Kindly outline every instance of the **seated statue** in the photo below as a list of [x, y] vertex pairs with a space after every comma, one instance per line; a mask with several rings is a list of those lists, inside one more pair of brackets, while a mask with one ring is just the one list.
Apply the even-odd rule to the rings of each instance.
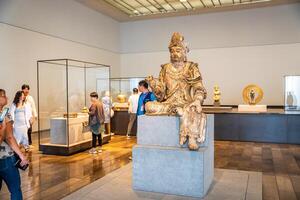
[[161, 70], [158, 79], [154, 78], [150, 76], [146, 78], [152, 90], [159, 101], [153, 102], [148, 102], [145, 106], [146, 114], [151, 115], [177, 115], [181, 116], [180, 135], [180, 145], [184, 145], [188, 140], [188, 146], [190, 150], [198, 150], [199, 146], [198, 143], [202, 144], [205, 140], [206, 116], [202, 111], [202, 104], [206, 96], [206, 91], [202, 83], [202, 78], [197, 63], [194, 63], [187, 60], [186, 54], [188, 53], [188, 49], [184, 42], [183, 36], [178, 33], [174, 33], [170, 43], [169, 48], [171, 63], [168, 63], [161, 66]]

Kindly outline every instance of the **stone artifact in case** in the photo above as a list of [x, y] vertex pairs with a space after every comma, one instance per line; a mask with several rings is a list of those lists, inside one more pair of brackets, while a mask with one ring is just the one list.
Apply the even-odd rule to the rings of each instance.
[[300, 76], [294, 75], [287, 75], [289, 76], [285, 76], [285, 110], [290, 111], [299, 111], [300, 109]]

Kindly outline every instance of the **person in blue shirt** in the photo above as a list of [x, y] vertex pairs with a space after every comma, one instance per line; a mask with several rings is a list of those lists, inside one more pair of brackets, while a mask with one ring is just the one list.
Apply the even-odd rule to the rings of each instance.
[[139, 97], [138, 104], [137, 112], [137, 116], [144, 115], [145, 113], [145, 104], [149, 101], [156, 101], [156, 97], [155, 97], [154, 93], [150, 92], [148, 89], [148, 83], [144, 80], [143, 80], [139, 82], [138, 88], [141, 93]]

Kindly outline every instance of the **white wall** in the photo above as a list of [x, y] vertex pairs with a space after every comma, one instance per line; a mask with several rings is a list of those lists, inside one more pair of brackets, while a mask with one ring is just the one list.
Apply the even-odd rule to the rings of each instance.
[[300, 3], [287, 5], [263, 8], [230, 12], [214, 13], [192, 16], [168, 18], [164, 19], [121, 23], [121, 48], [122, 52], [121, 59], [121, 76], [146, 76], [152, 74], [157, 76], [160, 69], [160, 65], [169, 61], [168, 46], [172, 33], [176, 31], [181, 32], [185, 37], [191, 51], [188, 56], [189, 60], [200, 63], [200, 67], [209, 96], [206, 104], [212, 104], [212, 88], [214, 84], [218, 84], [221, 88], [223, 104], [238, 104], [242, 103], [241, 93], [243, 88], [248, 84], [252, 83], [261, 86], [265, 92], [265, 96], [262, 103], [270, 105], [283, 105], [283, 76], [289, 74], [300, 74]]
[[[0, 0], [0, 87], [7, 89], [10, 99], [24, 81], [32, 86], [32, 94], [36, 98], [36, 61], [41, 59], [62, 58], [71, 58], [96, 62], [112, 65], [112, 77], [125, 76], [145, 76], [152, 74], [157, 76], [160, 69], [160, 64], [168, 62], [169, 56], [167, 47], [172, 33], [176, 31], [183, 33], [191, 49], [189, 59], [199, 63], [206, 87], [211, 95], [213, 84], [219, 84], [222, 91], [222, 104], [238, 104], [242, 102], [241, 91], [246, 84], [252, 83], [260, 85], [265, 91], [264, 103], [271, 105], [283, 105], [283, 75], [290, 74], [300, 74], [299, 59], [300, 45], [300, 3], [271, 7], [230, 12], [213, 13], [200, 15], [121, 23], [94, 11], [72, 0]], [[212, 103], [210, 95], [207, 104]]]
[[0, 0], [0, 83], [0, 87], [7, 89], [10, 99], [22, 83], [29, 83], [32, 87], [32, 93], [36, 98], [36, 61], [46, 59], [69, 58], [112, 65], [112, 76], [119, 76], [120, 66], [120, 58], [119, 51], [120, 47], [119, 23], [103, 15], [85, 7], [75, 1], [69, 0], [60, 1], [58, 0]]
[[[28, 83], [31, 87], [31, 93], [36, 100], [37, 98], [37, 60], [63, 58], [69, 58], [111, 65], [112, 76], [118, 77], [120, 70], [120, 26], [118, 22], [108, 17], [83, 6], [77, 2], [72, 0], [0, 0], [0, 88], [5, 88], [11, 101], [16, 91], [19, 90], [23, 83]], [[53, 82], [53, 77], [49, 77]]]
[[118, 53], [120, 48], [119, 23], [111, 18], [101, 14], [100, 13], [90, 9], [75, 1], [71, 0], [0, 0], [0, 21], [10, 24], [58, 37], [78, 42], [112, 52]]

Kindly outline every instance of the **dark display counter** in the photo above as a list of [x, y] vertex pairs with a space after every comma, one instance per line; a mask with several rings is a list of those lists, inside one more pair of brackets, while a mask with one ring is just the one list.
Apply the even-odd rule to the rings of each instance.
[[[126, 135], [127, 133], [127, 129], [129, 121], [129, 114], [127, 110], [124, 110], [120, 111], [114, 110], [114, 115], [112, 119], [111, 120], [111, 132], [117, 135]], [[132, 128], [131, 135], [131, 136], [135, 136], [137, 131], [137, 122], [136, 120]]]
[[234, 113], [219, 113], [215, 115], [215, 140], [249, 141], [260, 142], [285, 143], [290, 144], [300, 144], [300, 114], [288, 114], [270, 113], [248, 114]]
[[[209, 111], [204, 109], [204, 112], [215, 114], [215, 139], [218, 140], [246, 141], [261, 142], [283, 143], [292, 144], [300, 144], [300, 112], [286, 112], [282, 109], [268, 109], [268, 112], [264, 113], [242, 113], [237, 111], [234, 107], [232, 110], [228, 111], [220, 110], [222, 111], [215, 111], [211, 109]], [[129, 115], [127, 111], [115, 111], [115, 115], [112, 119], [112, 132], [121, 135], [126, 135], [128, 122], [129, 122]], [[131, 133], [136, 136], [137, 124], [135, 123]]]

